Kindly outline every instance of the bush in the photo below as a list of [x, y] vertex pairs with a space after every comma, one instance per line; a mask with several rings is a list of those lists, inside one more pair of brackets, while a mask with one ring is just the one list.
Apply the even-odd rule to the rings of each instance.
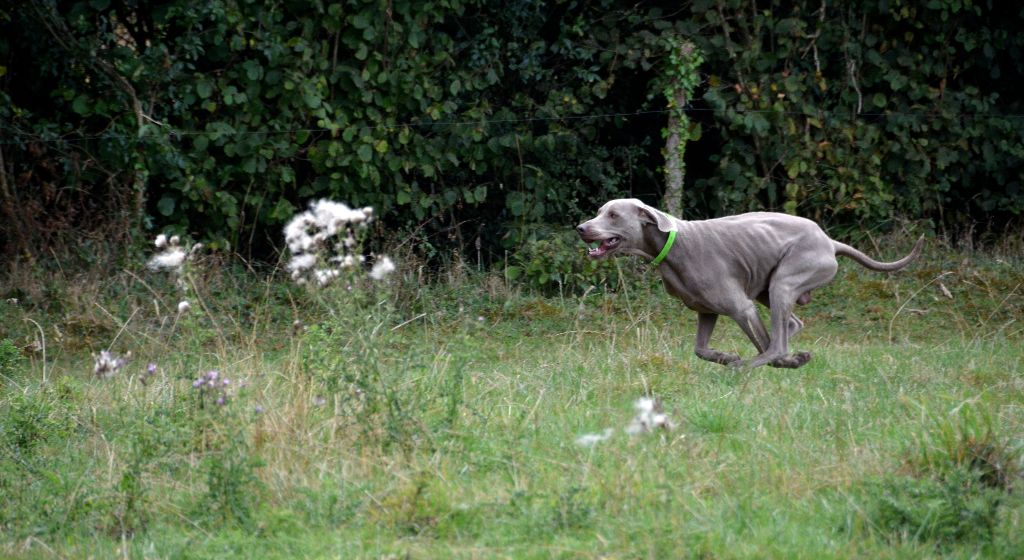
[[530, 237], [526, 238], [513, 256], [512, 263], [506, 270], [509, 279], [521, 282], [531, 289], [548, 294], [581, 294], [594, 287], [602, 291], [614, 290], [622, 286], [637, 287], [657, 276], [644, 276], [641, 261], [630, 258], [591, 259], [586, 254], [586, 245], [571, 231], [551, 232], [539, 225]]
[[945, 546], [963, 542], [983, 542], [990, 540], [998, 520], [998, 510], [1006, 494], [986, 485], [975, 472], [965, 469], [957, 469], [937, 478], [892, 477], [867, 485], [871, 504], [866, 508], [872, 527], [886, 538], [892, 540], [930, 542]]
[[1021, 449], [997, 432], [994, 416], [988, 411], [967, 403], [957, 407], [950, 417], [932, 416], [930, 426], [919, 433], [912, 443], [907, 445], [905, 451], [907, 466], [912, 473], [920, 477], [932, 476], [942, 478], [964, 471], [969, 472], [984, 486], [1008, 492], [1021, 477]]
[[0, 419], [0, 441], [4, 446], [24, 457], [31, 456], [36, 449], [49, 442], [66, 438], [73, 432], [75, 421], [68, 404], [58, 397], [52, 387], [41, 390], [33, 390], [27, 393], [20, 394], [5, 403], [4, 411]]
[[910, 476], [895, 475], [867, 484], [865, 512], [871, 528], [889, 540], [932, 542], [944, 547], [960, 543], [985, 543], [991, 539], [999, 518], [999, 511], [1020, 474], [1020, 452], [995, 430], [991, 414], [964, 403], [956, 409], [950, 418], [932, 418], [931, 424], [907, 445], [905, 467]]
[[453, 245], [475, 228], [492, 256], [503, 254], [497, 241], [517, 225], [537, 221], [560, 222], [579, 210], [625, 192], [654, 201], [661, 198], [667, 81], [674, 79], [670, 54], [685, 39], [707, 57], [688, 85], [700, 84], [689, 105], [685, 206], [691, 216], [719, 215], [744, 209], [778, 209], [850, 224], [885, 221], [900, 213], [961, 225], [963, 217], [1010, 219], [1023, 213], [1024, 147], [1016, 117], [1024, 108], [1014, 86], [1024, 75], [1020, 10], [1012, 2], [966, 3], [956, 0], [846, 5], [806, 0], [790, 4], [698, 0], [667, 12], [657, 4], [460, 1], [432, 4], [355, 0], [348, 2], [114, 2], [77, 0], [64, 2], [20, 2], [24, 8], [0, 12], [0, 126], [6, 140], [2, 154], [11, 189], [0, 189], [0, 249], [10, 256], [57, 244], [129, 242], [134, 232], [153, 223], [202, 233], [216, 246], [274, 245], [265, 241], [307, 200], [324, 196], [375, 207], [392, 224], [416, 226]]

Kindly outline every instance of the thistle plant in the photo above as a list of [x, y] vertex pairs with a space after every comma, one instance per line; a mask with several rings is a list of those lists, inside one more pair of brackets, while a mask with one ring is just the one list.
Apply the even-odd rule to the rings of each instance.
[[158, 370], [158, 367], [156, 363], [152, 362], [148, 363], [145, 371], [140, 375], [139, 380], [144, 386], [149, 384], [155, 377]]
[[[373, 207], [354, 209], [343, 203], [322, 199], [310, 204], [309, 210], [297, 214], [284, 228], [284, 235], [291, 257], [286, 267], [296, 284], [325, 287], [346, 272], [354, 274], [365, 261], [362, 250], [367, 233], [367, 225], [374, 219]], [[378, 256], [369, 277], [380, 282], [396, 269], [394, 263], [387, 256]]]
[[205, 407], [208, 400], [219, 406], [223, 406], [228, 403], [231, 395], [229, 391], [231, 384], [231, 380], [225, 377], [221, 377], [218, 370], [210, 370], [200, 375], [192, 384], [197, 393], [201, 407]]
[[[663, 405], [659, 399], [643, 397], [634, 402], [636, 414], [622, 431], [627, 434], [633, 436], [653, 432], [657, 430], [670, 431], [675, 429], [676, 425], [663, 409]], [[588, 447], [611, 438], [616, 431], [612, 428], [607, 428], [600, 433], [584, 434], [576, 439], [577, 445]]]
[[637, 413], [625, 430], [627, 434], [635, 435], [650, 432], [659, 429], [670, 431], [675, 428], [675, 424], [663, 410], [661, 400], [645, 397], [639, 399], [634, 403], [634, 407]]
[[154, 241], [155, 247], [161, 251], [154, 256], [146, 263], [149, 269], [155, 271], [168, 271], [175, 275], [177, 285], [183, 291], [187, 291], [188, 284], [185, 280], [186, 265], [204, 248], [200, 242], [190, 246], [182, 246], [180, 237], [175, 235], [168, 238], [165, 234], [159, 234]]
[[98, 355], [94, 355], [94, 368], [93, 372], [96, 377], [102, 379], [107, 379], [115, 376], [127, 363], [131, 356], [131, 352], [126, 353], [122, 358], [107, 350], [102, 350]]

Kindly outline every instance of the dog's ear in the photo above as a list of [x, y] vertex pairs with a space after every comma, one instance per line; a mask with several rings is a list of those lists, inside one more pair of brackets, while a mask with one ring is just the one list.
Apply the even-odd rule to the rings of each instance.
[[643, 223], [649, 223], [657, 225], [660, 231], [665, 232], [675, 231], [677, 228], [672, 218], [668, 215], [650, 206], [639, 201], [635, 201], [640, 219]]

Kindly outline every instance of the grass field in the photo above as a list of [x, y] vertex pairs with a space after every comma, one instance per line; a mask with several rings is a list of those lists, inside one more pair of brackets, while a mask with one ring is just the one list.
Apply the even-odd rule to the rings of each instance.
[[[500, 276], [455, 268], [427, 283], [416, 269], [404, 268], [391, 284], [312, 292], [207, 259], [187, 278], [192, 310], [180, 315], [174, 310], [180, 295], [172, 280], [136, 268], [79, 276], [22, 272], [0, 318], [8, 333], [0, 349], [0, 555], [19, 558], [697, 558], [839, 558], [1024, 557], [1024, 498], [1020, 489], [1024, 438], [1024, 269], [1020, 257], [970, 254], [931, 247], [923, 260], [897, 276], [869, 273], [845, 261], [838, 277], [800, 313], [807, 326], [794, 345], [815, 355], [801, 370], [735, 370], [700, 361], [691, 353], [696, 318], [645, 276], [614, 291], [543, 297], [512, 287]], [[676, 429], [627, 435], [635, 400], [646, 395], [659, 398]], [[736, 326], [721, 320], [713, 344], [749, 356], [752, 350]], [[107, 348], [131, 359], [109, 379], [95, 376], [93, 354]], [[610, 438], [582, 446], [576, 438], [610, 429]], [[193, 386], [210, 369], [218, 371], [218, 387]]]

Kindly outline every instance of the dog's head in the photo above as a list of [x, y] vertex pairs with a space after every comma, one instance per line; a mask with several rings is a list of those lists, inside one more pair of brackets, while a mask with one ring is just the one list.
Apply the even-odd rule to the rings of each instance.
[[[653, 259], [652, 249], [648, 245], [644, 233], [644, 227], [654, 227], [663, 232], [676, 230], [676, 225], [670, 216], [636, 199], [616, 199], [608, 202], [602, 206], [596, 217], [577, 226], [576, 230], [583, 241], [589, 244], [598, 243], [597, 247], [590, 250], [588, 254], [592, 258], [602, 258], [617, 254], [630, 254]], [[660, 247], [653, 250], [656, 254]]]

